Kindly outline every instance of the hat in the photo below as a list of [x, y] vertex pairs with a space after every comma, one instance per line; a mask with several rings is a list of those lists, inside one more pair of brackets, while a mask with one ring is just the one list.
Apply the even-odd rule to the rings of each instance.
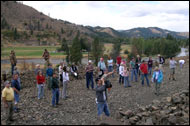
[[36, 67], [40, 66], [41, 65], [37, 64]]
[[92, 63], [92, 61], [90, 60], [87, 62]]
[[5, 85], [10, 84], [10, 81], [6, 80], [8, 81], [5, 81], [4, 85], [7, 86]]
[[140, 57], [138, 54], [137, 57]]
[[160, 56], [160, 54], [157, 55]]

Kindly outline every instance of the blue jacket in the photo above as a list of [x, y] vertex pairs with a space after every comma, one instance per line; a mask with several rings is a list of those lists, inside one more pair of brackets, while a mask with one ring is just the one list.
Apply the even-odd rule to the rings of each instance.
[[46, 77], [51, 76], [52, 78], [53, 74], [53, 69], [52, 68], [48, 68], [46, 71]]
[[98, 67], [103, 70], [107, 69], [106, 68], [105, 62], [103, 62], [99, 61], [98, 63]]
[[[163, 80], [163, 74], [161, 70], [159, 70], [159, 73], [157, 81], [158, 84], [161, 84]], [[156, 74], [155, 70], [152, 77], [153, 80], [155, 80]]]

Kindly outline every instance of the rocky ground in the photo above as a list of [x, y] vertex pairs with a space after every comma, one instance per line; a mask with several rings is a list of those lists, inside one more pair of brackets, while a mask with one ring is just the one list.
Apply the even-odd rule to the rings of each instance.
[[[27, 77], [21, 77], [21, 80], [23, 80], [23, 88], [20, 93], [20, 99], [19, 108], [21, 108], [20, 113], [14, 113], [14, 117], [15, 121], [11, 125], [40, 125], [40, 124], [44, 125], [48, 124], [53, 125], [64, 124], [85, 125], [89, 124], [90, 125], [99, 124], [99, 121], [97, 117], [97, 109], [95, 101], [95, 91], [86, 89], [86, 83], [85, 79], [71, 81], [68, 85], [68, 95], [71, 97], [66, 100], [60, 99], [60, 103], [61, 105], [56, 108], [51, 108], [51, 99], [52, 93], [48, 90], [46, 85], [45, 92], [45, 98], [40, 100], [37, 99], [37, 90], [35, 86], [35, 81], [33, 81], [34, 76], [31, 72], [30, 75], [22, 75]], [[182, 70], [177, 65], [176, 72], [176, 77], [177, 81], [169, 81], [168, 78], [169, 69], [168, 66], [164, 66], [164, 78], [163, 83], [161, 87], [161, 93], [158, 97], [154, 93], [155, 89], [153, 83], [151, 83], [151, 87], [147, 87], [146, 82], [144, 87], [141, 86], [139, 78], [137, 82], [130, 82], [133, 87], [126, 88], [118, 83], [118, 76], [119, 75], [115, 74], [115, 78], [110, 77], [113, 86], [110, 92], [108, 92], [108, 104], [112, 118], [124, 124], [141, 124], [140, 118], [136, 120], [137, 117], [134, 116], [131, 120], [135, 121], [131, 123], [128, 116], [120, 114], [124, 111], [124, 113], [131, 110], [134, 114], [134, 115], [138, 114], [139, 108], [148, 107], [153, 101], [157, 100], [163, 103], [168, 102], [162, 99], [168, 97], [173, 97], [173, 94], [178, 93], [185, 90], [189, 91], [189, 58]], [[5, 125], [5, 113], [3, 104], [1, 101], [1, 123]], [[147, 118], [144, 122], [147, 123], [151, 123], [152, 119]], [[189, 104], [182, 108], [189, 111]], [[172, 101], [170, 107], [175, 107]], [[189, 92], [185, 94], [189, 98]], [[170, 118], [174, 118], [175, 114], [170, 117]], [[62, 87], [60, 87], [60, 91], [62, 91]], [[181, 124], [188, 124], [190, 123], [183, 123]], [[175, 104], [179, 106], [181, 104]], [[189, 118], [189, 116], [185, 118]]]

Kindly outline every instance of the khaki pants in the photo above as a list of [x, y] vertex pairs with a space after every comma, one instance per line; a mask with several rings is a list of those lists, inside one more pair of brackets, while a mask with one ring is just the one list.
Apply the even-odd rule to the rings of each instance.
[[7, 101], [8, 107], [9, 108], [5, 108], [6, 112], [6, 122], [10, 121], [12, 119], [13, 115], [13, 101]]

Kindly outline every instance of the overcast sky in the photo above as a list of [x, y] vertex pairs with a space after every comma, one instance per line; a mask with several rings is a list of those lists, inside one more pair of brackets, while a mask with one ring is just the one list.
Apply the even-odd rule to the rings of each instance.
[[152, 1], [154, 2], [148, 1], [91, 1], [35, 1], [23, 1], [23, 5], [24, 4], [31, 6], [41, 12], [47, 15], [50, 14], [50, 17], [54, 18], [59, 19], [65, 20], [75, 24], [87, 26], [87, 25], [92, 26], [111, 27], [117, 30], [127, 30], [132, 28], [141, 27], [158, 27], [169, 30], [180, 32], [189, 32], [189, 1]]

